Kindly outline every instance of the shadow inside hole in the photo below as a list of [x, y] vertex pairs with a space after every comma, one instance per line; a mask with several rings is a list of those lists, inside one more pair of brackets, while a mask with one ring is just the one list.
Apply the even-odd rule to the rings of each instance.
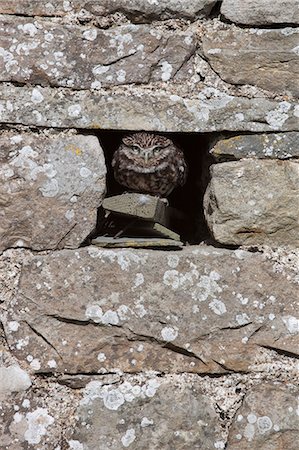
[[[187, 217], [178, 230], [182, 240], [191, 244], [197, 244], [203, 241], [209, 240], [210, 236], [205, 222], [203, 208], [203, 197], [210, 178], [209, 173], [209, 168], [213, 161], [208, 151], [209, 150], [211, 141], [215, 138], [215, 134], [207, 133], [202, 134], [196, 133], [160, 133], [169, 137], [183, 150], [188, 167], [188, 177], [185, 185], [175, 189], [168, 198], [169, 205], [183, 212]], [[119, 146], [123, 137], [132, 132], [122, 132], [121, 131], [102, 131], [97, 134], [105, 155], [107, 170], [107, 197], [120, 194], [128, 190], [116, 182], [111, 164], [114, 153]], [[97, 227], [95, 235], [99, 235], [103, 219], [103, 210], [99, 210]]]

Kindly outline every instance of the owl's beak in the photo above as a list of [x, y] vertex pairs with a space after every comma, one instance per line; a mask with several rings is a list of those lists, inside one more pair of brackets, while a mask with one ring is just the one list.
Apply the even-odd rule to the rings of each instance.
[[146, 163], [148, 162], [149, 158], [152, 153], [152, 149], [147, 149], [149, 150], [145, 150], [144, 153], [144, 158]]

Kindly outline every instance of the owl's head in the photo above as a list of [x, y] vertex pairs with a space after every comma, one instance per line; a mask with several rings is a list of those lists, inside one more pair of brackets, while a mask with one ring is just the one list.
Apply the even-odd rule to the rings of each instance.
[[130, 159], [134, 159], [135, 162], [144, 165], [152, 165], [153, 163], [158, 164], [164, 160], [171, 153], [174, 144], [171, 140], [164, 136], [151, 133], [143, 132], [139, 132], [124, 137], [122, 140], [122, 150], [126, 155]]

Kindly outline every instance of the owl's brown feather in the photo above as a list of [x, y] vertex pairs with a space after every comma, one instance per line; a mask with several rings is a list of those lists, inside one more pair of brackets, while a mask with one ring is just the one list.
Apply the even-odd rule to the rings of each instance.
[[152, 133], [140, 132], [124, 137], [120, 146], [114, 154], [112, 164], [115, 179], [122, 185], [132, 191], [162, 197], [167, 197], [177, 186], [181, 186], [186, 182], [187, 174], [187, 167], [183, 152], [167, 137]]

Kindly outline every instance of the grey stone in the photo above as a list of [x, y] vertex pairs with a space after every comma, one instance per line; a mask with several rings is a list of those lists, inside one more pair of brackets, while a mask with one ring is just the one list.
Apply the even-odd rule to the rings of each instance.
[[220, 436], [220, 428], [217, 415], [212, 405], [211, 399], [200, 392], [200, 381], [176, 378], [140, 377], [128, 377], [120, 383], [111, 386], [98, 381], [91, 381], [83, 391], [83, 397], [77, 412], [78, 422], [74, 430], [68, 433], [70, 436], [69, 441], [77, 444], [78, 449], [94, 450], [98, 448], [105, 448], [113, 450], [129, 447], [135, 450], [157, 450], [162, 448], [166, 450], [207, 449], [213, 449]]
[[298, 36], [299, 30], [295, 28], [272, 29], [246, 29], [215, 22], [204, 26], [203, 43], [203, 52], [212, 67], [224, 81], [234, 84], [247, 84], [257, 86], [276, 93], [299, 96], [299, 79]]
[[76, 395], [72, 393], [70, 389], [59, 385], [53, 380], [50, 382], [43, 383], [37, 381], [31, 388], [25, 392], [15, 392], [1, 402], [0, 429], [0, 446], [1, 450], [13, 450], [40, 449], [49, 450], [58, 449], [64, 440], [63, 436], [65, 432], [66, 424], [70, 427], [74, 426], [75, 420], [73, 416], [78, 402]]
[[19, 392], [26, 391], [31, 385], [31, 380], [27, 372], [22, 369], [18, 364], [15, 363], [7, 366], [1, 365], [0, 368], [0, 381], [1, 379], [0, 388], [0, 398], [1, 400], [5, 397], [9, 395], [14, 392]]
[[299, 0], [222, 0], [221, 12], [225, 17], [233, 22], [249, 25], [260, 25], [283, 24], [299, 24]]
[[[193, 74], [185, 70], [185, 63], [190, 60], [196, 49], [197, 43], [195, 35], [192, 30], [172, 32], [168, 32], [145, 25], [125, 25], [105, 30], [101, 30], [93, 26], [85, 27], [69, 24], [65, 25], [40, 19], [29, 19], [4, 16], [0, 25], [0, 35], [5, 49], [2, 56], [3, 63], [0, 72], [0, 80], [45, 85], [71, 87], [75, 89], [97, 89], [101, 86], [128, 84], [145, 84], [151, 81], [161, 81], [165, 82], [171, 80], [182, 71], [188, 80]], [[34, 102], [38, 103], [40, 99], [36, 98]]]
[[31, 372], [51, 372], [69, 374], [109, 373], [122, 371], [132, 373], [151, 370], [163, 372], [225, 373], [231, 371], [254, 371], [257, 360], [262, 364], [261, 349], [265, 347], [294, 354], [298, 353], [297, 337], [298, 327], [293, 282], [280, 270], [276, 270], [274, 263], [265, 259], [262, 255], [239, 250], [235, 251], [210, 247], [188, 247], [179, 252], [146, 250], [107, 250], [91, 246], [75, 250], [56, 251], [52, 254], [32, 256], [22, 267], [18, 291], [7, 305], [7, 315], [3, 321], [7, 341], [14, 356]]
[[31, 87], [21, 87], [3, 84], [0, 88], [0, 122], [29, 125], [66, 128], [74, 127], [81, 128], [123, 130], [139, 130], [185, 132], [207, 132], [220, 130], [245, 131], [293, 131], [299, 129], [298, 120], [298, 105], [285, 101], [275, 101], [262, 98], [255, 98], [251, 99], [232, 96], [213, 88], [205, 88], [194, 98], [185, 98], [159, 89], [142, 91], [136, 88], [117, 90], [113, 93], [104, 90], [96, 91], [62, 89]]
[[103, 198], [105, 191], [105, 175], [106, 169], [103, 153], [97, 138], [93, 136], [73, 135], [62, 133], [55, 134], [21, 133], [10, 131], [1, 134], [0, 195], [1, 201], [0, 250], [12, 247], [27, 247], [38, 250], [60, 248], [66, 247], [71, 248], [78, 247], [94, 228], [96, 223], [97, 209]]
[[187, 2], [184, 0], [161, 0], [157, 1], [139, 0], [100, 0], [74, 0], [70, 1], [58, 0], [24, 0], [11, 0], [8, 2], [5, 0], [0, 0], [0, 13], [5, 14], [15, 14], [33, 16], [62, 16], [68, 14], [76, 14], [85, 16], [88, 14], [92, 16], [102, 16], [119, 12], [129, 16], [132, 21], [139, 21], [163, 20], [173, 18], [181, 18], [194, 19], [208, 15], [217, 0], [190, 0]]
[[238, 410], [233, 423], [229, 431], [228, 443], [226, 448], [229, 450], [278, 450], [282, 449], [295, 450], [298, 448], [298, 434], [299, 430], [297, 397], [299, 392], [297, 387], [291, 384], [271, 383], [263, 384], [252, 389], [245, 395], [242, 406]]
[[222, 163], [213, 165], [211, 169], [211, 180], [206, 192], [204, 200], [205, 213], [208, 226], [216, 241], [228, 245], [255, 245], [262, 244], [275, 246], [288, 245], [295, 247], [299, 245], [299, 211], [298, 207], [299, 197], [298, 189], [299, 177], [299, 162], [285, 161], [272, 161], [242, 160], [242, 161]]
[[282, 159], [299, 158], [299, 132], [291, 132], [289, 133], [250, 134], [246, 135], [244, 134], [223, 139], [220, 139], [210, 150], [211, 155], [218, 161], [222, 161], [247, 158], [270, 159]]

